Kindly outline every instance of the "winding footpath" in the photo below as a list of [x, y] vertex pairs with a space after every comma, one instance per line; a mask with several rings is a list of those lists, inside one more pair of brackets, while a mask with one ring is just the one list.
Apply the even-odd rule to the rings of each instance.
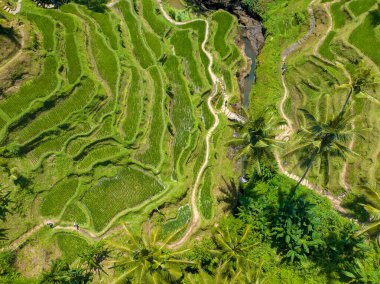
[[[191, 194], [192, 220], [185, 234], [177, 241], [169, 245], [169, 248], [174, 249], [179, 247], [184, 244], [199, 226], [201, 218], [197, 205], [198, 189], [204, 172], [209, 162], [210, 150], [210, 140], [213, 133], [219, 124], [218, 112], [214, 108], [212, 104], [212, 100], [217, 93], [218, 86], [220, 86], [225, 102], [220, 111], [229, 119], [244, 123], [244, 118], [235, 113], [228, 110], [227, 106], [228, 98], [224, 89], [223, 80], [219, 80], [212, 69], [213, 59], [211, 53], [206, 50], [206, 44], [209, 38], [209, 24], [207, 20], [201, 19], [196, 19], [185, 22], [178, 22], [172, 19], [166, 12], [163, 7], [162, 0], [157, 0], [160, 10], [167, 21], [174, 25], [179, 26], [188, 24], [192, 22], [199, 21], [205, 22], [206, 26], [205, 36], [201, 46], [202, 50], [209, 59], [208, 71], [212, 80], [213, 86], [212, 92], [207, 101], [208, 107], [215, 119], [213, 126], [208, 131], [205, 138], [206, 148], [205, 159], [197, 175]], [[286, 83], [285, 72], [282, 75], [282, 84], [284, 88], [284, 93], [279, 106], [280, 114], [286, 122], [283, 132], [275, 138], [281, 140], [287, 139], [295, 131], [291, 120], [286, 114], [284, 110], [284, 105], [289, 96], [289, 91]], [[281, 56], [282, 61], [281, 64], [284, 64], [288, 56], [300, 47], [310, 36], [315, 28], [315, 22], [314, 13], [312, 7], [315, 0], [309, 4], [308, 9], [311, 21], [310, 26], [304, 37], [284, 50]], [[80, 228], [78, 229], [72, 226], [63, 226], [57, 225], [53, 229], [63, 231], [73, 231], [97, 241], [101, 240], [112, 234], [122, 230], [120, 226], [105, 231], [99, 235], [95, 234], [89, 230]], [[337, 198], [313, 184], [305, 179], [301, 184], [323, 196], [327, 197], [338, 212], [347, 215], [347, 211], [340, 206], [341, 198]], [[8, 249], [13, 250], [18, 248], [34, 234], [48, 224], [51, 220], [47, 220], [36, 226], [11, 243], [8, 247], [0, 249], [1, 252]], [[298, 181], [300, 177], [290, 173], [286, 170], [280, 158], [279, 153], [275, 153], [276, 160], [280, 171], [285, 175], [294, 180]], [[317, 44], [313, 51], [314, 55], [318, 55], [317, 53], [319, 48], [332, 28], [332, 19], [329, 9], [330, 5], [326, 2], [325, 6], [330, 19], [330, 24], [325, 36]], [[119, 2], [119, 0], [115, 0], [106, 5], [110, 8]], [[344, 181], [345, 179], [347, 164], [345, 164], [342, 174]], [[354, 142], [352, 140], [350, 147], [352, 148]], [[21, 6], [21, 0], [19, 2]], [[349, 73], [348, 78], [350, 79]]]
[[3, 9], [7, 12], [14, 15], [18, 14], [20, 12], [22, 4], [22, 0], [18, 0], [17, 4], [15, 9], [13, 10], [9, 7], [8, 6], [4, 6]]
[[[281, 77], [284, 90], [283, 96], [279, 106], [280, 113], [282, 117], [286, 122], [286, 126], [283, 132], [276, 137], [278, 140], [282, 140], [289, 139], [289, 136], [294, 132], [294, 128], [291, 120], [284, 111], [284, 107], [285, 103], [289, 96], [289, 90], [286, 83], [286, 79], [285, 72], [283, 72]], [[312, 6], [316, 0], [313, 0], [308, 6], [308, 10], [310, 17], [310, 26], [306, 34], [299, 40], [287, 48], [282, 52], [281, 58], [282, 60], [281, 65], [284, 64], [288, 56], [298, 49], [310, 36], [313, 32], [316, 25], [315, 21], [314, 12]], [[334, 196], [330, 193], [324, 190], [313, 184], [306, 179], [304, 179], [301, 184], [323, 196], [327, 197], [331, 202], [334, 208], [339, 212], [347, 216], [347, 211], [340, 205], [343, 198], [338, 198]], [[276, 152], [275, 156], [279, 169], [283, 174], [292, 179], [296, 181], [300, 181], [300, 177], [294, 174], [290, 173], [286, 170], [278, 152]], [[331, 15], [328, 8], [327, 10], [331, 20], [330, 25], [326, 34], [317, 44], [316, 48], [314, 48], [314, 55], [316, 55], [319, 47], [325, 39], [332, 28], [332, 20]]]
[[[204, 172], [209, 163], [210, 149], [210, 141], [213, 133], [219, 124], [219, 118], [217, 113], [212, 104], [212, 100], [217, 93], [219, 83], [219, 80], [213, 71], [212, 66], [214, 61], [211, 53], [206, 50], [206, 44], [209, 38], [209, 25], [208, 21], [200, 19], [191, 20], [186, 22], [178, 22], [169, 17], [169, 16], [164, 9], [161, 0], [157, 0], [161, 11], [166, 20], [177, 26], [185, 25], [197, 21], [204, 21], [206, 26], [205, 36], [201, 46], [203, 52], [205, 53], [209, 60], [208, 71], [212, 80], [213, 84], [212, 92], [207, 101], [208, 108], [214, 117], [214, 123], [207, 133], [205, 139], [206, 150], [204, 162], [198, 172], [195, 183], [194, 183], [191, 194], [192, 220], [188, 229], [182, 238], [174, 243], [171, 244], [167, 247], [174, 249], [184, 244], [200, 224], [200, 214], [197, 205], [198, 189]], [[99, 236], [85, 229], [72, 227], [60, 226], [55, 226], [54, 229], [59, 230], [72, 231], [76, 231], [84, 236], [89, 237], [95, 240], [99, 240], [104, 238], [110, 234], [119, 230], [121, 228], [117, 228], [105, 232], [104, 234]], [[8, 249], [16, 249], [30, 237], [39, 230], [48, 224], [50, 220], [46, 220], [43, 224], [38, 225], [14, 241], [9, 245]], [[108, 4], [108, 8], [113, 6], [119, 1], [116, 0]], [[231, 119], [240, 117], [237, 115], [231, 115]]]
[[202, 50], [209, 59], [208, 71], [212, 80], [213, 86], [212, 92], [207, 101], [208, 107], [210, 111], [214, 117], [214, 122], [213, 126], [209, 129], [206, 135], [205, 140], [206, 150], [204, 162], [198, 172], [195, 183], [194, 183], [191, 194], [192, 220], [186, 232], [182, 237], [182, 238], [168, 246], [169, 248], [174, 249], [184, 244], [200, 224], [200, 216], [199, 211], [197, 206], [198, 188], [201, 182], [202, 177], [205, 170], [207, 166], [209, 161], [210, 151], [210, 140], [213, 133], [219, 124], [219, 118], [216, 111], [212, 105], [212, 100], [217, 93], [219, 82], [219, 80], [212, 70], [213, 60], [211, 53], [206, 50], [206, 44], [209, 38], [209, 24], [207, 20], [197, 19], [184, 22], [178, 22], [172, 19], [166, 12], [163, 7], [162, 0], [156, 0], [162, 13], [166, 20], [172, 24], [178, 26], [186, 25], [187, 24], [198, 21], [202, 21], [205, 23], [206, 27], [204, 39], [201, 46]]

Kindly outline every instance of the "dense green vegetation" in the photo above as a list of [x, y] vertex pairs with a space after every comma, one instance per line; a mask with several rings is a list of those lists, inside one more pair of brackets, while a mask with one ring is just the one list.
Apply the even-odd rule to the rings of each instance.
[[[181, 2], [163, 1], [163, 7], [173, 19], [184, 23], [176, 25], [167, 20], [156, 0], [120, 0], [107, 7], [105, 1], [73, 1], [53, 10], [37, 7], [33, 2], [24, 0], [20, 14], [8, 17], [20, 23], [16, 31], [4, 32], [0, 25], [0, 43], [5, 43], [10, 51], [0, 54], [0, 58], [11, 59], [9, 64], [0, 64], [0, 282], [9, 283], [346, 283], [380, 283], [380, 245], [379, 142], [379, 72], [380, 60], [378, 56], [379, 8], [376, 1], [345, 0], [337, 1], [324, 0], [312, 2], [316, 24], [309, 36], [302, 39], [309, 28], [309, 1], [239, 0], [250, 13], [260, 17], [265, 28], [266, 44], [256, 61], [256, 82], [252, 89], [249, 108], [242, 110], [238, 77], [247, 63], [235, 41], [238, 36], [238, 24], [234, 15], [222, 10], [200, 13]], [[233, 123], [226, 118], [222, 105], [229, 111], [241, 114], [242, 119]], [[295, 52], [283, 53], [293, 42], [299, 42]], [[2, 34], [13, 34], [15, 41], [1, 39]], [[213, 133], [209, 132], [217, 120], [219, 125]], [[210, 58], [204, 48], [210, 53], [213, 63], [209, 72]], [[215, 118], [209, 103], [215, 109], [219, 119]], [[281, 103], [286, 88], [289, 92]]]

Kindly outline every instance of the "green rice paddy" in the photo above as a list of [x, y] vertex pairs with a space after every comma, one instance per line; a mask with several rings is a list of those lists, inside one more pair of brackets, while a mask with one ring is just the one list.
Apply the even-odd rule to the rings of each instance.
[[[34, 52], [41, 67], [37, 75], [24, 81], [16, 91], [0, 101], [0, 154], [8, 160], [1, 171], [23, 173], [26, 181], [21, 190], [33, 189], [33, 214], [28, 222], [37, 225], [50, 219], [59, 226], [68, 227], [75, 223], [86, 230], [98, 234], [136, 216], [143, 222], [151, 210], [163, 204], [178, 202], [178, 195], [187, 198], [186, 193], [192, 186], [205, 157], [204, 140], [207, 131], [215, 122], [206, 102], [211, 92], [212, 84], [208, 70], [209, 60], [201, 47], [206, 35], [205, 21], [195, 21], [182, 26], [173, 26], [160, 14], [156, 0], [137, 1], [138, 13], [132, 0], [122, 0], [102, 14], [76, 4], [66, 4], [55, 10], [43, 9], [26, 0], [19, 16], [35, 33]], [[208, 20], [217, 27], [215, 34], [210, 35], [207, 48], [228, 63], [215, 62], [213, 68], [217, 71], [230, 66], [227, 76], [232, 89], [237, 86], [236, 72], [242, 56], [233, 42], [237, 24], [233, 17], [224, 11], [209, 15]], [[73, 233], [60, 233], [53, 235], [63, 258], [70, 262], [75, 261], [75, 251], [86, 243]], [[178, 216], [161, 225], [166, 234], [186, 226], [191, 218], [191, 208], [187, 205], [178, 209]], [[212, 176], [207, 174], [201, 196], [202, 209], [207, 203], [205, 218], [210, 220], [212, 211], [211, 192]], [[230, 130], [223, 124], [219, 129], [220, 134]], [[217, 142], [210, 151], [215, 151], [220, 146]], [[15, 231], [15, 236], [3, 243], [9, 243], [18, 236]], [[233, 98], [239, 92], [231, 92]], [[212, 46], [219, 47], [214, 52]]]

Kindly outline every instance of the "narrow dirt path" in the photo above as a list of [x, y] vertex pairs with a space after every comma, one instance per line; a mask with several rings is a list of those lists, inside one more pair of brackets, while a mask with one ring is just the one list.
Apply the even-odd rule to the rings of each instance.
[[200, 224], [200, 216], [199, 211], [197, 207], [197, 198], [198, 188], [200, 184], [202, 176], [207, 166], [209, 161], [210, 149], [210, 140], [213, 133], [219, 124], [219, 118], [216, 111], [212, 105], [212, 99], [217, 93], [218, 88], [219, 80], [212, 70], [213, 58], [211, 54], [206, 49], [206, 44], [209, 38], [209, 24], [207, 20], [197, 19], [184, 22], [178, 22], [172, 19], [165, 11], [161, 0], [156, 0], [162, 13], [166, 20], [172, 24], [178, 26], [185, 25], [197, 21], [205, 21], [206, 27], [205, 36], [201, 46], [203, 52], [205, 53], [209, 60], [208, 71], [212, 80], [213, 84], [213, 88], [212, 92], [207, 101], [208, 107], [210, 111], [213, 115], [215, 120], [213, 125], [208, 131], [206, 135], [205, 140], [206, 148], [205, 159], [201, 167], [198, 172], [195, 183], [194, 183], [191, 194], [192, 220], [188, 229], [182, 238], [176, 242], [169, 245], [169, 248], [173, 249], [178, 247], [184, 244]]
[[[277, 138], [282, 140], [290, 135], [294, 130], [293, 124], [291, 120], [286, 113], [284, 109], [285, 103], [289, 96], [289, 90], [287, 86], [286, 81], [285, 72], [282, 72], [282, 76], [281, 76], [283, 88], [284, 88], [284, 93], [279, 106], [279, 110], [281, 115], [286, 122], [287, 126], [283, 132]], [[286, 60], [288, 56], [300, 47], [311, 35], [315, 28], [315, 19], [314, 14], [312, 6], [316, 0], [313, 0], [308, 7], [308, 11], [310, 18], [310, 26], [305, 36], [287, 48], [283, 51], [281, 56], [282, 62], [282, 67]]]
[[[283, 132], [276, 137], [279, 141], [280, 140], [288, 139], [290, 135], [294, 132], [294, 128], [291, 120], [284, 111], [284, 107], [285, 103], [289, 96], [289, 90], [286, 83], [286, 79], [285, 72], [283, 72], [281, 78], [284, 89], [284, 93], [281, 101], [279, 107], [280, 114], [287, 124]], [[314, 14], [312, 6], [316, 0], [313, 0], [308, 6], [308, 10], [310, 17], [310, 26], [305, 36], [284, 50], [281, 57], [282, 61], [281, 64], [284, 64], [288, 56], [298, 49], [310, 36], [313, 32], [316, 26]], [[321, 195], [326, 197], [330, 200], [332, 204], [335, 209], [343, 214], [347, 214], [347, 211], [340, 205], [341, 201], [341, 198], [337, 198], [330, 193], [323, 190], [317, 186], [304, 179], [302, 183], [305, 186]], [[285, 168], [278, 152], [274, 154], [279, 167], [280, 172], [292, 179], [296, 181], [300, 181], [300, 177], [294, 174], [288, 172]], [[314, 49], [314, 53], [315, 55], [319, 48], [325, 38], [332, 28], [332, 21], [330, 21], [330, 25], [326, 34], [323, 39], [319, 41]]]
[[112, 7], [121, 1], [119, 0], [114, 0], [110, 2], [106, 5], [109, 9], [110, 8]]
[[330, 10], [331, 5], [337, 2], [337, 0], [332, 1], [334, 2], [328, 2], [323, 5], [327, 14], [329, 21], [329, 25], [323, 37], [321, 37], [317, 44], [315, 46], [313, 50], [314, 55], [318, 56], [319, 54], [318, 50], [325, 40], [330, 32], [332, 31], [333, 25], [333, 21], [332, 16]]
[[25, 44], [25, 35], [24, 28], [23, 26], [19, 26], [20, 33], [21, 37], [20, 48], [14, 56], [13, 54], [13, 57], [7, 61], [4, 65], [0, 66], [0, 71], [6, 68], [12, 64], [15, 61], [22, 55]]
[[41, 229], [45, 226], [45, 223], [41, 224], [40, 224], [34, 227], [28, 231], [12, 242], [9, 246], [1, 248], [0, 250], [1, 252], [7, 250], [14, 250], [21, 246], [24, 242], [28, 240], [32, 235]]
[[8, 6], [4, 6], [3, 9], [7, 12], [14, 15], [18, 14], [20, 12], [22, 5], [22, 0], [18, 0], [17, 4], [15, 9], [13, 10], [9, 7]]

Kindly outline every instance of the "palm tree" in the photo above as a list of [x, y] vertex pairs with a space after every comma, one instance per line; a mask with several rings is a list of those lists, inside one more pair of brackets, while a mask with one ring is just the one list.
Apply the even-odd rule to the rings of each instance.
[[239, 269], [248, 264], [249, 260], [247, 256], [250, 249], [257, 245], [257, 243], [249, 243], [247, 239], [250, 233], [250, 227], [246, 226], [242, 235], [235, 233], [231, 233], [228, 227], [227, 227], [222, 230], [218, 228], [215, 233], [213, 237], [214, 242], [217, 248], [209, 251], [219, 258], [220, 266], [216, 274], [216, 278], [224, 277], [228, 277], [232, 278], [236, 273]]
[[59, 259], [52, 261], [50, 268], [51, 269], [47, 271], [43, 271], [42, 276], [41, 283], [66, 284], [85, 283], [89, 283], [92, 279], [92, 273], [87, 272], [83, 269], [79, 267], [77, 268], [71, 268], [68, 264]]
[[187, 273], [186, 277], [189, 283], [194, 284], [207, 284], [211, 283], [226, 284], [262, 284], [266, 283], [265, 277], [262, 277], [262, 263], [257, 265], [248, 264], [238, 269], [231, 274], [233, 275], [227, 275], [223, 274], [221, 266], [217, 268], [215, 274], [210, 274], [205, 271], [201, 269], [198, 270], [198, 273], [194, 274]]
[[104, 270], [102, 265], [103, 261], [107, 259], [109, 256], [109, 251], [104, 245], [104, 243], [100, 242], [91, 246], [84, 252], [80, 255], [81, 261], [81, 262], [85, 267], [85, 269], [92, 272], [96, 272], [99, 276], [101, 271], [107, 274]]
[[353, 94], [355, 97], [362, 98], [368, 98], [373, 101], [374, 100], [378, 102], [374, 97], [368, 96], [365, 92], [366, 89], [371, 86], [375, 84], [375, 78], [373, 74], [370, 69], [363, 67], [365, 66], [360, 66], [355, 72], [352, 77], [352, 79], [351, 84], [345, 84], [339, 87], [347, 88], [349, 89], [349, 93], [348, 94], [341, 110], [341, 114], [345, 112], [348, 105]]
[[245, 157], [251, 162], [259, 175], [261, 175], [261, 164], [265, 163], [269, 166], [272, 166], [275, 159], [273, 152], [274, 148], [279, 148], [282, 142], [275, 139], [279, 128], [283, 123], [276, 118], [273, 111], [267, 110], [256, 118], [253, 118], [246, 114], [247, 119], [244, 123], [239, 122], [232, 125], [240, 135], [239, 137], [233, 139], [228, 142], [229, 145], [240, 147], [240, 153], [235, 157], [238, 159]]
[[114, 268], [118, 268], [123, 270], [122, 275], [114, 282], [119, 283], [132, 278], [134, 283], [172, 283], [183, 277], [183, 269], [184, 265], [189, 265], [194, 263], [177, 257], [182, 254], [187, 250], [173, 252], [166, 248], [167, 244], [176, 236], [178, 231], [171, 235], [162, 243], [157, 241], [158, 231], [140, 236], [136, 236], [129, 230], [127, 226], [124, 226], [127, 236], [127, 241], [122, 244], [111, 242], [110, 246], [118, 252], [115, 262]]
[[356, 135], [364, 139], [357, 129], [352, 129], [352, 123], [354, 116], [344, 113], [340, 113], [336, 116], [330, 119], [323, 121], [319, 120], [308, 111], [304, 109], [300, 109], [305, 119], [305, 125], [299, 131], [298, 136], [299, 138], [296, 142], [296, 146], [290, 151], [285, 156], [296, 153], [301, 153], [303, 156], [301, 161], [306, 162], [306, 169], [299, 181], [294, 189], [294, 193], [298, 187], [306, 176], [316, 159], [319, 158], [320, 162], [320, 171], [323, 171], [324, 179], [324, 186], [327, 186], [329, 179], [330, 157], [337, 157], [346, 161], [348, 155], [354, 155], [355, 153], [345, 145], [348, 142]]
[[250, 284], [262, 284], [266, 283], [266, 278], [262, 276], [262, 263], [258, 265], [248, 264], [247, 264], [243, 267], [238, 269], [234, 274], [231, 279], [224, 279], [219, 283], [232, 284], [239, 284], [243, 283]]
[[367, 204], [362, 204], [365, 210], [369, 213], [370, 217], [370, 224], [366, 226], [355, 235], [360, 235], [366, 233], [371, 233], [377, 236], [377, 241], [380, 246], [380, 193], [377, 189], [365, 186], [366, 187], [363, 187], [365, 195], [366, 195], [368, 202]]

